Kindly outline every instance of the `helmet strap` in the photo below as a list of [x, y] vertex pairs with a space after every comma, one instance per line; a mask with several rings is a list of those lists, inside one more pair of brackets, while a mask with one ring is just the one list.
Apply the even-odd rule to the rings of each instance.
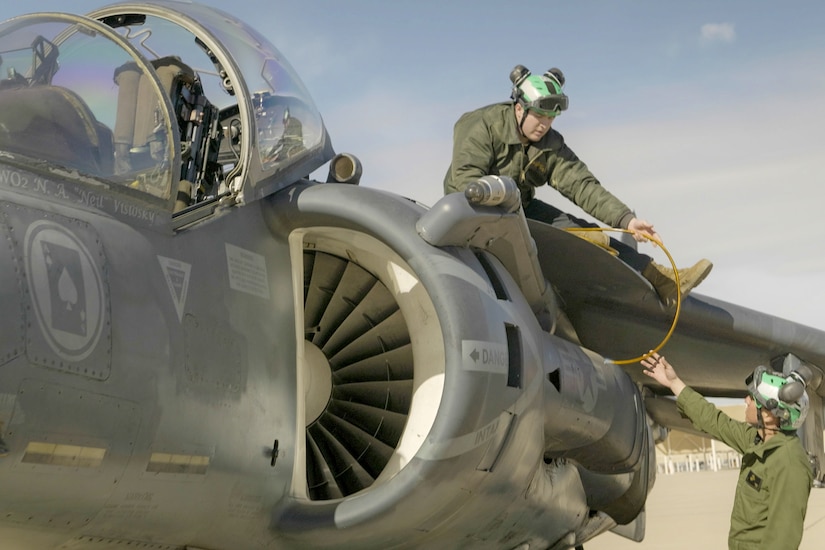
[[757, 434], [754, 439], [754, 445], [764, 440], [763, 434], [764, 430], [764, 425], [761, 408], [756, 407], [757, 421]]
[[[758, 443], [760, 440], [764, 442], [768, 439], [768, 434], [772, 435], [780, 432], [782, 430], [777, 426], [769, 427], [765, 425], [762, 411], [767, 409], [757, 407], [756, 411], [757, 415], [757, 430], [758, 434], [754, 440], [754, 443]], [[776, 417], [776, 416], [772, 411], [768, 411]]]
[[[528, 108], [521, 104], [522, 103], [517, 102], [516, 105], [520, 105], [522, 108], [522, 115], [520, 120], [518, 124], [518, 130], [521, 137], [527, 139], [523, 131], [523, 126], [526, 120], [528, 112]], [[515, 107], [514, 109], [514, 115], [515, 113]]]

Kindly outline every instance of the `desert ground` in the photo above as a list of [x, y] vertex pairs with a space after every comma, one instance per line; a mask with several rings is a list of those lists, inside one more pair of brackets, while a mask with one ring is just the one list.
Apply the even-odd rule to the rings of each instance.
[[[708, 471], [679, 473], [671, 475], [659, 474], [647, 501], [646, 510], [646, 536], [640, 544], [611, 533], [606, 533], [585, 544], [585, 550], [692, 550], [699, 548], [709, 550], [726, 550], [730, 514], [738, 472], [737, 470], [723, 470], [716, 472]], [[813, 488], [810, 495], [800, 550], [822, 550], [825, 539], [825, 488]]]

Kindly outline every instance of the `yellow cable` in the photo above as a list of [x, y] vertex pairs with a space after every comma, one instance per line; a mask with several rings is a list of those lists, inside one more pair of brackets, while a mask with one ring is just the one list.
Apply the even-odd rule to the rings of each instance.
[[[666, 255], [672, 267], [674, 273], [677, 297], [675, 314], [669, 330], [661, 342], [653, 349], [642, 355], [629, 359], [617, 360], [607, 359], [617, 365], [636, 363], [641, 361], [649, 357], [660, 350], [668, 341], [675, 329], [680, 315], [682, 297], [678, 270], [670, 253], [661, 241], [643, 233], [636, 233], [660, 247]], [[607, 231], [620, 232], [634, 234], [633, 231], [626, 229], [595, 227], [574, 227], [568, 229], [574, 231]]]

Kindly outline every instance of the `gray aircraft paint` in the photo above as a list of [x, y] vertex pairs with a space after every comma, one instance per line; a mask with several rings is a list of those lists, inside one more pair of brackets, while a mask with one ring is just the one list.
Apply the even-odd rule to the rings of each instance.
[[[63, 548], [110, 550], [127, 546], [221, 550], [387, 548], [542, 550], [576, 547], [610, 529], [637, 541], [644, 535], [644, 505], [656, 474], [650, 423], [683, 428], [671, 402], [634, 367], [611, 362], [651, 349], [674, 319], [647, 282], [608, 253], [568, 233], [526, 220], [520, 210], [470, 204], [460, 193], [445, 197], [430, 208], [402, 197], [357, 185], [361, 167], [353, 155], [334, 156], [328, 135], [302, 84], [265, 38], [230, 16], [196, 4], [143, 1], [102, 8], [89, 19], [64, 15], [59, 71], [101, 78], [100, 94], [112, 89], [112, 74], [125, 68], [145, 78], [137, 127], [149, 121], [155, 148], [150, 172], [106, 173], [108, 156], [98, 148], [99, 172], [78, 154], [50, 162], [50, 149], [34, 160], [0, 137], [0, 438], [7, 453], [0, 457], [0, 540], [16, 549]], [[741, 395], [743, 374], [757, 362], [790, 369], [800, 360], [814, 367], [825, 364], [825, 333], [692, 293], [666, 351], [692, 386], [714, 395]], [[153, 53], [96, 20], [132, 25], [130, 36], [146, 36], [138, 14], [146, 14], [154, 47], [222, 75], [212, 87], [204, 70], [203, 116], [215, 105], [220, 136], [214, 163], [181, 184], [176, 178], [197, 151], [211, 151], [211, 140], [182, 142], [171, 126], [180, 97], [168, 95]], [[117, 154], [141, 167], [148, 145], [132, 130], [118, 136], [133, 141]], [[21, 93], [18, 107], [0, 110], [0, 121], [13, 130], [19, 113], [38, 112]], [[812, 418], [822, 424], [822, 387], [812, 393]], [[809, 430], [807, 446], [822, 461], [822, 437]], [[329, 162], [330, 178], [322, 183], [304, 177]], [[70, 48], [74, 41], [101, 41], [102, 48]], [[77, 138], [65, 146], [84, 145], [76, 126], [62, 129]], [[71, 53], [108, 53], [78, 60]], [[117, 66], [88, 71], [112, 58]], [[180, 28], [193, 30], [205, 50]]]

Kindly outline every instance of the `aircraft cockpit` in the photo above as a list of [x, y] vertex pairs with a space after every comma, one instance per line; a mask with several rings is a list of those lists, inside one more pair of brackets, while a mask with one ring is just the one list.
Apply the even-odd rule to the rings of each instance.
[[178, 216], [190, 216], [203, 205], [244, 203], [266, 196], [305, 177], [331, 159], [334, 154], [321, 118], [307, 90], [279, 51], [254, 30], [220, 10], [196, 4], [162, 1], [114, 4], [83, 16], [52, 13], [33, 14], [15, 18], [0, 25], [0, 150], [25, 158], [33, 165], [76, 173], [79, 181], [104, 184], [114, 193], [124, 193]]

